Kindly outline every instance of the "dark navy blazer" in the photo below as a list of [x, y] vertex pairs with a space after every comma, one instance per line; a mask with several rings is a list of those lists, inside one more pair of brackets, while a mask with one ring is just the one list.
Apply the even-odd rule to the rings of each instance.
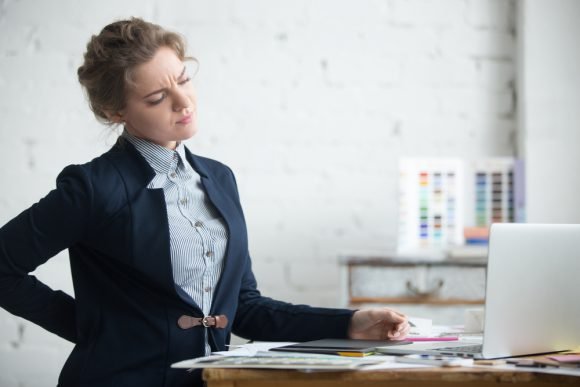
[[[171, 363], [203, 355], [205, 333], [213, 350], [224, 350], [231, 333], [254, 340], [301, 341], [327, 337], [345, 337], [353, 311], [293, 305], [261, 296], [251, 269], [246, 227], [234, 177], [230, 169], [219, 162], [187, 153], [188, 160], [201, 177], [206, 194], [227, 223], [229, 238], [223, 271], [214, 295], [211, 314], [225, 314], [230, 321], [226, 329], [196, 327], [184, 330], [176, 324], [180, 315], [203, 316], [200, 307], [179, 296], [173, 280], [170, 253], [168, 222], [163, 189], [147, 189], [155, 172], [130, 143], [121, 138], [111, 150], [86, 164], [67, 166], [57, 178], [57, 188], [0, 229], [0, 305], [13, 314], [23, 317], [76, 344], [61, 372], [58, 386], [152, 386], [192, 386], [200, 383], [199, 374], [170, 368]], [[75, 298], [51, 289], [28, 273], [67, 247], [69, 251]]]

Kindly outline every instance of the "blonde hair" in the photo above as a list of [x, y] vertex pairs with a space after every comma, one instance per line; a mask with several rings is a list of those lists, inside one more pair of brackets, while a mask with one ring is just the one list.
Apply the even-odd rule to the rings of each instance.
[[114, 124], [107, 115], [121, 111], [125, 106], [128, 87], [133, 84], [132, 75], [135, 67], [151, 60], [159, 48], [164, 47], [171, 48], [182, 61], [188, 59], [196, 59], [185, 56], [186, 46], [184, 38], [179, 34], [165, 30], [158, 25], [147, 22], [138, 17], [114, 22], [104, 27], [100, 33], [91, 37], [84, 55], [84, 62], [77, 70], [78, 79], [86, 92], [90, 107], [97, 119], [106, 124]]

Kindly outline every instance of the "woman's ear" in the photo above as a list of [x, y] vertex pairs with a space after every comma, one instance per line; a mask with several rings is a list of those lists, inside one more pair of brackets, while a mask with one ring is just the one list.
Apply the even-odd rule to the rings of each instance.
[[105, 116], [106, 115], [108, 120], [111, 122], [118, 124], [123, 124], [125, 121], [122, 113], [120, 112], [108, 112], [109, 111], [105, 112]]

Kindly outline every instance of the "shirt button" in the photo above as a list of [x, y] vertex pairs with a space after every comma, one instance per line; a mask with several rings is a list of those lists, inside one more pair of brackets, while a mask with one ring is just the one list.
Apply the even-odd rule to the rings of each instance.
[[183, 206], [184, 205], [187, 203], [187, 199], [181, 199], [180, 202]]
[[177, 176], [175, 172], [171, 172], [173, 173], [170, 173], [170, 177], [172, 178], [176, 178], [176, 176]]
[[203, 226], [203, 223], [200, 221], [196, 221], [194, 225], [194, 227], [198, 228]]
[[204, 290], [206, 292], [210, 292], [211, 291], [211, 287], [205, 287]]
[[211, 257], [215, 254], [211, 251], [207, 251], [205, 255], [207, 256], [205, 257]]

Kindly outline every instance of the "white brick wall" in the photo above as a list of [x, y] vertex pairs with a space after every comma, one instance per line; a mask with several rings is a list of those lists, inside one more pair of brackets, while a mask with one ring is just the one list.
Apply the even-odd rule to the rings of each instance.
[[520, 95], [519, 127], [528, 170], [526, 174], [527, 205], [526, 210], [529, 222], [560, 223], [580, 223], [580, 208], [578, 204], [580, 154], [578, 150], [580, 143], [580, 48], [575, 38], [580, 35], [580, 25], [576, 22], [580, 16], [580, 2], [573, 0], [545, 0], [524, 3], [519, 9], [519, 24], [524, 32], [521, 37], [518, 79]]
[[[194, 152], [227, 162], [236, 172], [248, 223], [255, 271], [264, 294], [291, 301], [333, 306], [340, 302], [337, 256], [344, 251], [393, 249], [396, 235], [397, 159], [402, 156], [449, 156], [468, 157], [513, 155], [515, 122], [514, 83], [515, 29], [513, 1], [468, 0], [314, 1], [278, 0], [146, 1], [0, 0], [0, 225], [6, 222], [53, 188], [56, 175], [65, 165], [87, 161], [106, 150], [115, 138], [92, 119], [75, 76], [87, 39], [111, 20], [136, 14], [186, 34], [193, 55], [202, 63], [197, 80], [201, 133], [188, 143]], [[72, 345], [0, 310], [0, 386], [54, 386], [60, 368]], [[40, 268], [36, 274], [51, 286], [73, 292], [65, 253]]]

